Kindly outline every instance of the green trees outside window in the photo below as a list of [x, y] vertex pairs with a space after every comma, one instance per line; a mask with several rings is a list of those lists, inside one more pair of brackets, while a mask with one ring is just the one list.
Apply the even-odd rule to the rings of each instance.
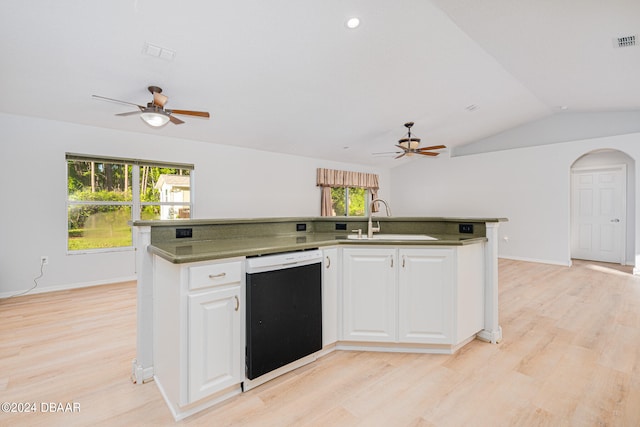
[[332, 204], [334, 216], [367, 216], [367, 202], [368, 190], [364, 188], [350, 187], [333, 187], [331, 190]]
[[139, 219], [147, 220], [185, 218], [190, 217], [190, 180], [191, 170], [187, 169], [148, 165], [141, 165], [120, 160], [80, 159], [75, 156], [67, 156], [67, 165], [68, 197], [67, 201], [68, 219], [68, 251], [75, 251], [128, 247], [132, 247], [132, 230], [128, 222]]

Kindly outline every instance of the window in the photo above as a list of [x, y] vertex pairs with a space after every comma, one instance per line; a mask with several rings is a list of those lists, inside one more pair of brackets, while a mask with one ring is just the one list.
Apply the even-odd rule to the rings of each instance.
[[190, 218], [192, 205], [191, 192], [193, 165], [168, 164], [141, 160], [109, 158], [99, 158], [66, 154], [67, 172], [68, 250], [72, 252], [92, 250], [109, 250], [132, 247], [132, 230], [128, 222], [132, 220], [159, 220], [185, 218]]
[[366, 216], [368, 212], [367, 202], [369, 192], [366, 188], [350, 187], [335, 187], [331, 189], [332, 206], [333, 210], [333, 216]]
[[[379, 188], [378, 177], [376, 174], [318, 168], [316, 172], [316, 185], [321, 187], [321, 216], [367, 216], [369, 208], [369, 200], [377, 198], [377, 193]], [[373, 206], [372, 211], [377, 213], [377, 207]]]

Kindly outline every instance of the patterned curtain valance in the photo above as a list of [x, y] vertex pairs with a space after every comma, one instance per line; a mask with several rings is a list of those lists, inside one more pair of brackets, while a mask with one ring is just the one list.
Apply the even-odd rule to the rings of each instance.
[[376, 174], [337, 170], [318, 168], [317, 171], [317, 186], [328, 187], [357, 187], [375, 190], [379, 189], [379, 184], [378, 175]]

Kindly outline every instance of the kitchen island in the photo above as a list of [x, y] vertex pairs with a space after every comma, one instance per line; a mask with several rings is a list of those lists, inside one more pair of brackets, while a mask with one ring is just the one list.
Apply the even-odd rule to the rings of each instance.
[[[269, 218], [230, 220], [189, 220], [154, 222], [135, 221], [138, 277], [138, 322], [137, 357], [133, 364], [132, 376], [138, 384], [154, 378], [177, 420], [255, 385], [244, 377], [244, 267], [246, 258], [278, 253], [318, 249], [324, 253], [322, 280], [322, 351], [300, 362], [304, 364], [329, 351], [356, 349], [376, 351], [453, 352], [475, 337], [495, 344], [501, 340], [497, 299], [497, 230], [502, 218], [376, 218], [380, 224], [381, 239], [357, 238], [358, 230], [366, 232], [368, 222], [360, 218]], [[207, 349], [198, 337], [202, 334], [225, 338], [213, 347], [225, 349], [222, 353], [202, 358]], [[205, 366], [204, 371], [216, 373], [206, 382], [202, 371], [192, 366]], [[192, 327], [215, 317], [205, 331]], [[218, 312], [202, 312], [204, 306], [221, 308]], [[417, 235], [429, 235], [433, 240], [411, 239]], [[218, 360], [218, 366], [207, 366], [207, 360]], [[274, 371], [265, 381], [280, 374]]]

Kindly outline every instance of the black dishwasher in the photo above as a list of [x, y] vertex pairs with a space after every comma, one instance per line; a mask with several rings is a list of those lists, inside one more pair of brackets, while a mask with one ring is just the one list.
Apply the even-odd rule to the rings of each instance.
[[322, 349], [322, 302], [321, 269], [322, 255], [320, 249], [256, 257], [247, 259], [246, 292], [246, 377], [251, 380]]

